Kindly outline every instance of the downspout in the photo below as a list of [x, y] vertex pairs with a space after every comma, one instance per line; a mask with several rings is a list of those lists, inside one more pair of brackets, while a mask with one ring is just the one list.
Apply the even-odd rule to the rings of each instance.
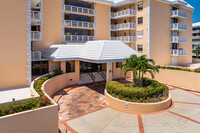
[[151, 0], [148, 0], [148, 58], [151, 58]]

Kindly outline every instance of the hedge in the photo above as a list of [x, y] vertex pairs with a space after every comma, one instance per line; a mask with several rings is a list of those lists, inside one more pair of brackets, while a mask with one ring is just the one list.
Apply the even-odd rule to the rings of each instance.
[[200, 69], [198, 69], [192, 70], [187, 68], [173, 67], [159, 66], [156, 67], [163, 69], [177, 70], [185, 71], [192, 72], [200, 73]]
[[55, 76], [62, 74], [62, 71], [60, 70], [56, 70], [53, 75], [49, 75], [37, 81], [34, 87], [34, 88], [36, 91], [40, 96], [40, 98], [39, 99], [35, 98], [32, 98], [28, 100], [22, 102], [16, 103], [14, 103], [8, 104], [4, 106], [0, 106], [0, 117], [3, 116], [16, 113], [24, 111], [31, 110], [46, 106], [52, 105], [52, 101], [47, 97], [45, 95], [42, 89], [41, 88], [42, 84], [49, 79]]
[[132, 102], [154, 102], [161, 101], [161, 99], [168, 96], [168, 88], [167, 86], [156, 81], [145, 78], [144, 79], [144, 86], [146, 87], [134, 87], [134, 85], [132, 84], [123, 84], [116, 81], [112, 81], [107, 83], [106, 85], [106, 89], [109, 94], [119, 99]]

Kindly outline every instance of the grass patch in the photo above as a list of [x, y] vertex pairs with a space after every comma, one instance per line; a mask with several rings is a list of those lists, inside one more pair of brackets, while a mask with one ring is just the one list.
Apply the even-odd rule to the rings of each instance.
[[187, 68], [173, 67], [159, 66], [157, 66], [158, 68], [163, 69], [177, 70], [183, 71], [192, 72], [200, 73], [200, 69], [198, 69], [192, 70]]

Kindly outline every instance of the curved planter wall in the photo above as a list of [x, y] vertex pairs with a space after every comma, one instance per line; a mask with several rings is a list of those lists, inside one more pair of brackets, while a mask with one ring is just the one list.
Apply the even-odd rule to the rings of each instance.
[[42, 88], [50, 97], [58, 91], [70, 85], [73, 85], [78, 83], [79, 79], [79, 77], [78, 79], [75, 73], [67, 73], [65, 74], [59, 75], [50, 79], [45, 82], [44, 83], [42, 86]]
[[135, 113], [149, 113], [161, 111], [166, 109], [170, 107], [172, 102], [171, 99], [171, 94], [169, 94], [169, 97], [165, 100], [160, 102], [154, 103], [137, 103], [124, 101], [116, 98], [107, 93], [106, 88], [105, 90], [105, 99], [108, 104], [112, 107], [119, 110], [126, 112]]

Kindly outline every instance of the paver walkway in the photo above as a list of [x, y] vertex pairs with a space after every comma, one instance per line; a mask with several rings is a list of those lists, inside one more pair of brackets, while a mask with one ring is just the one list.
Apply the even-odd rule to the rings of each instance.
[[107, 105], [104, 100], [103, 93], [105, 83], [101, 82], [102, 83], [98, 83], [82, 86], [78, 86], [72, 89], [68, 88], [66, 92], [58, 92], [54, 98], [61, 105], [61, 109], [59, 112], [59, 117], [62, 122], [69, 132], [76, 133], [139, 133], [188, 133], [190, 132], [195, 133], [199, 133], [200, 129], [200, 93], [188, 92], [181, 89], [180, 88], [170, 87], [170, 92], [172, 96], [173, 102], [173, 106], [165, 111], [155, 113], [147, 114], [131, 114], [122, 112], [114, 109]]

